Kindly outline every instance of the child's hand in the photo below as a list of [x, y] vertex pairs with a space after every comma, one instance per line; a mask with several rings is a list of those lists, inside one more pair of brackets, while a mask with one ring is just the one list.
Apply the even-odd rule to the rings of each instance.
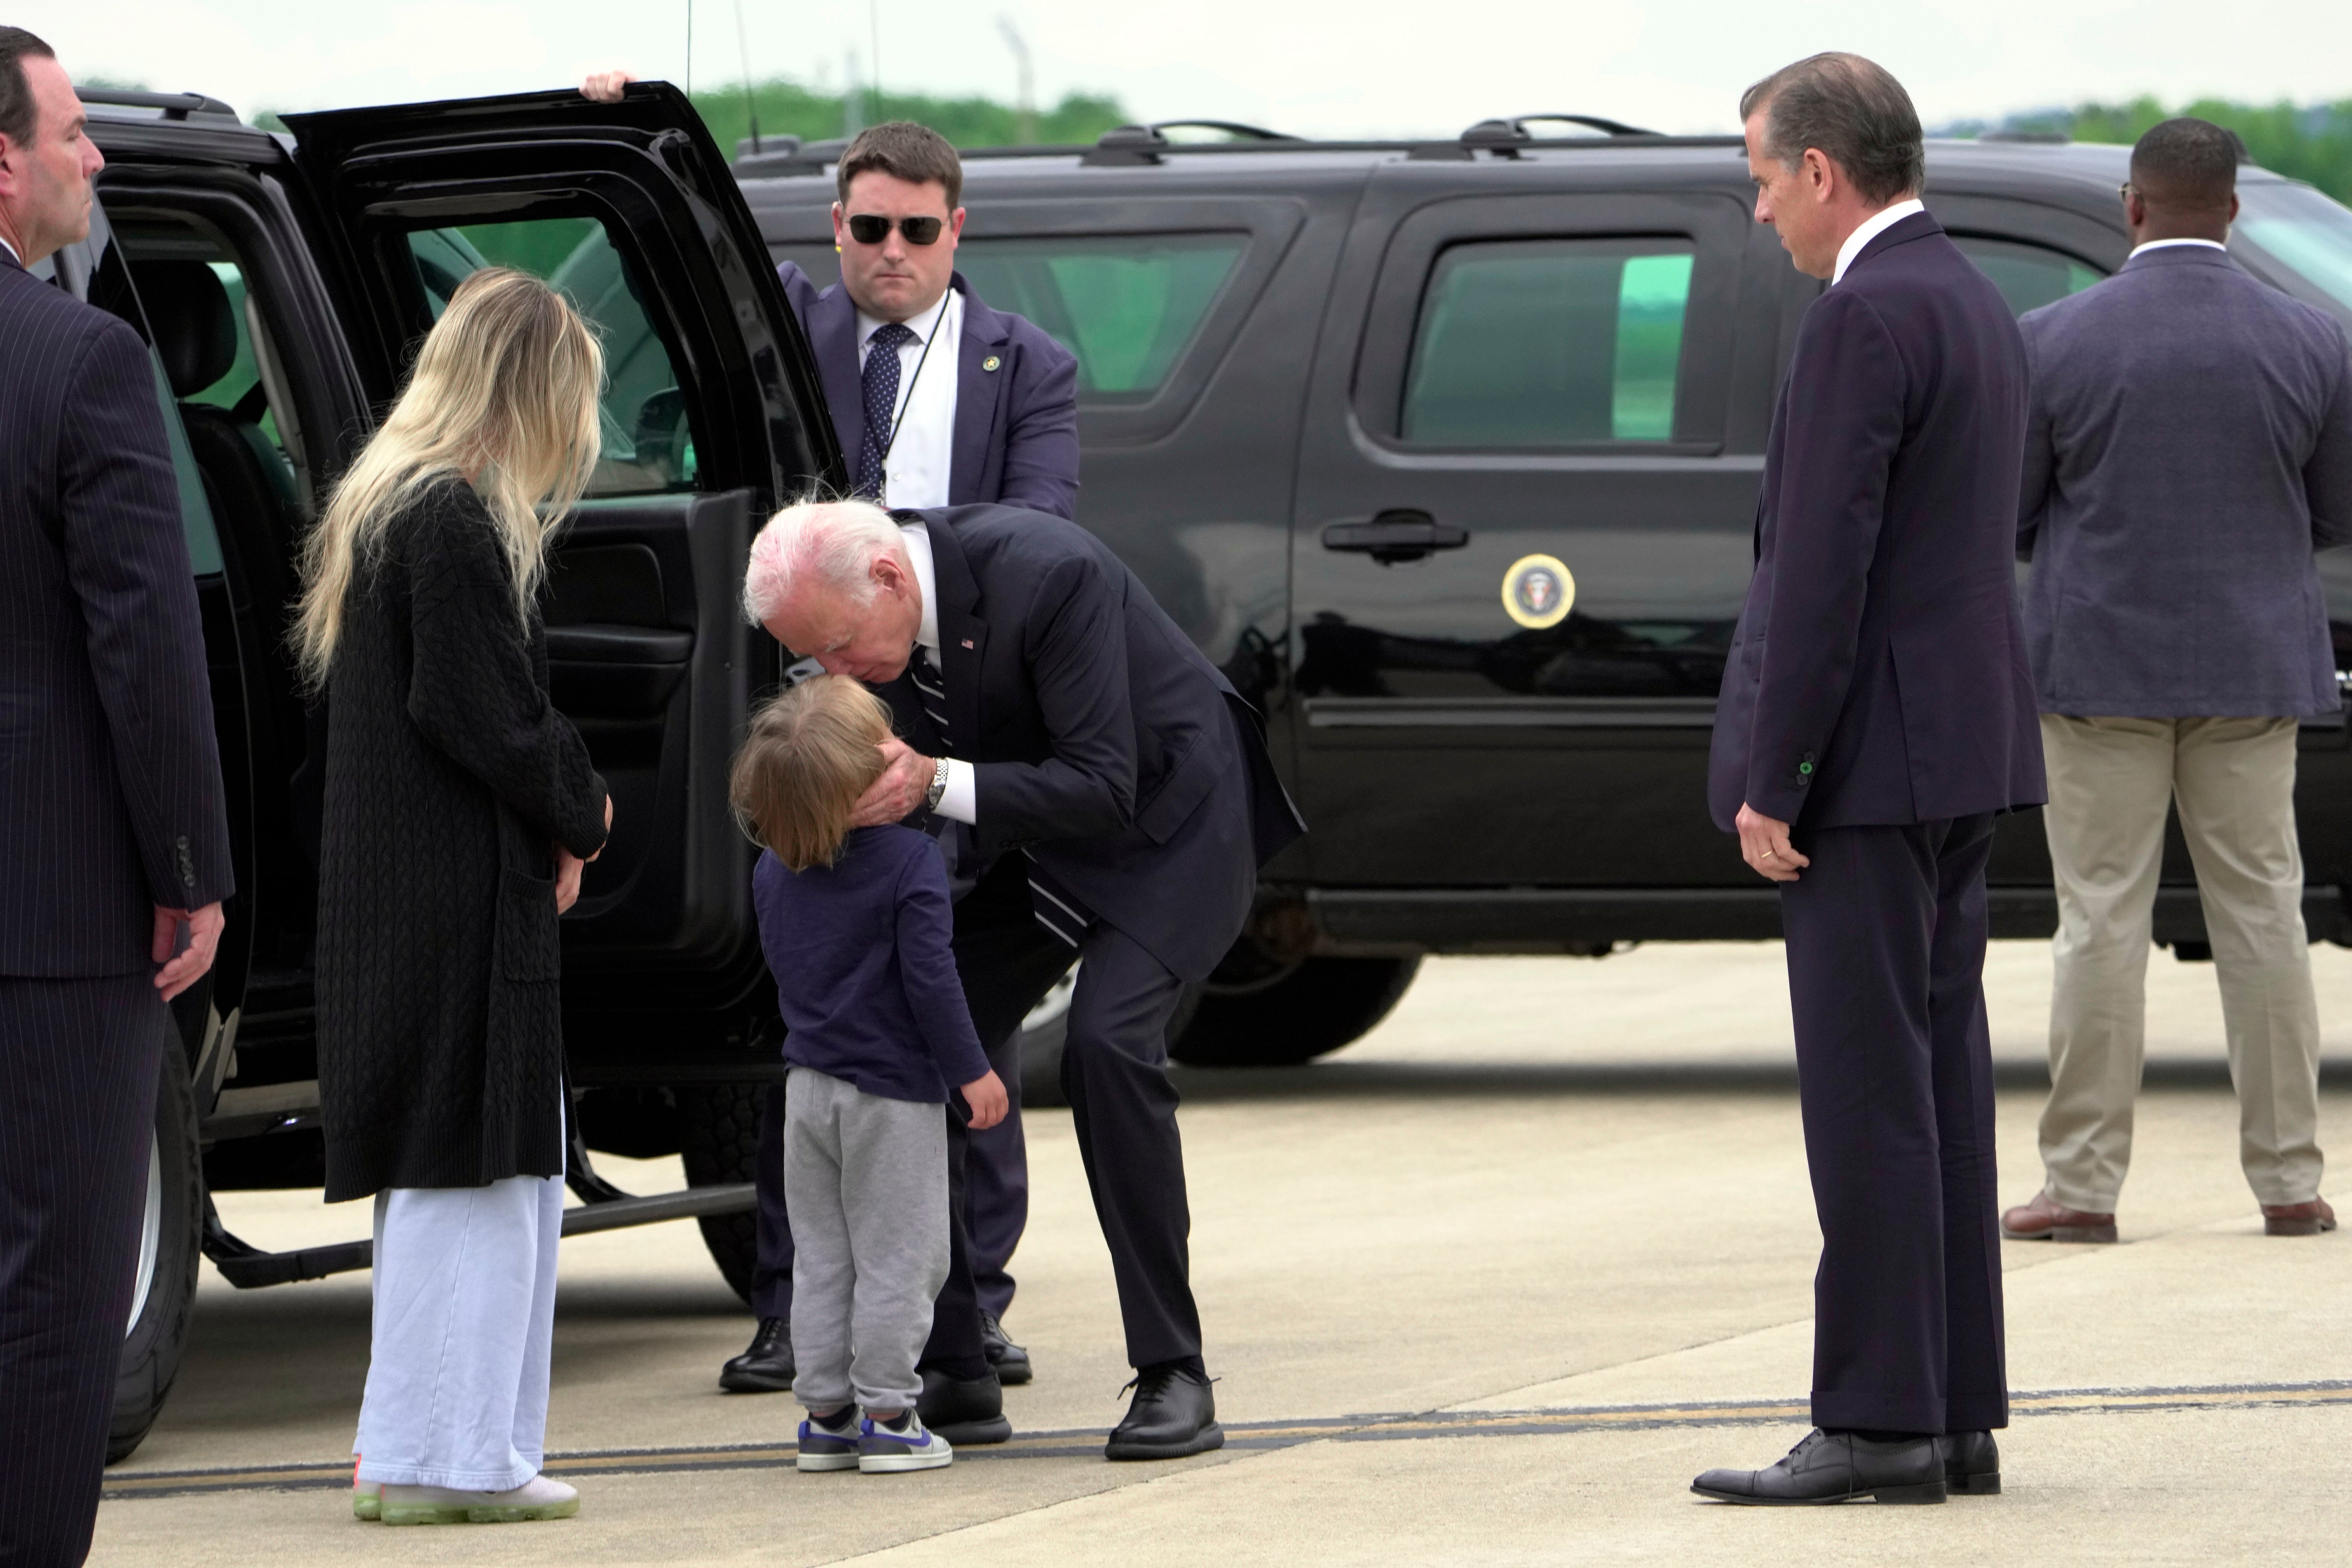
[[961, 1087], [961, 1090], [971, 1109], [970, 1127], [975, 1131], [987, 1130], [1003, 1121], [1008, 1113], [1009, 1104], [1007, 1092], [999, 1076], [992, 1069], [980, 1079]]

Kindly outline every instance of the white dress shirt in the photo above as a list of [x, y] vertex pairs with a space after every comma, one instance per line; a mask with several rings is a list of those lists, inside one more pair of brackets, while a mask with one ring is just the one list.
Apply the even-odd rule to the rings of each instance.
[[[923, 602], [916, 640], [945, 679], [937, 614], [936, 570], [927, 526], [919, 522], [903, 525], [902, 536]], [[935, 815], [964, 824], [976, 824], [976, 779], [971, 763], [950, 757], [945, 790]]]
[[1926, 211], [1923, 202], [1914, 197], [1894, 204], [1867, 219], [1850, 235], [1839, 251], [1831, 283], [1833, 287], [1839, 282], [1864, 248], [1881, 233], [1908, 216]]
[[2199, 237], [2179, 237], [2145, 242], [2132, 248], [2127, 258], [2134, 258], [2145, 251], [2164, 247], [2204, 247], [2226, 252], [2226, 246], [2219, 242]]
[[[961, 293], [951, 286], [934, 306], [903, 324], [915, 335], [898, 345], [900, 371], [897, 403], [893, 412], [898, 434], [885, 464], [883, 504], [892, 509], [943, 507], [949, 504], [959, 373], [959, 348], [963, 314]], [[861, 375], [876, 332], [884, 323], [861, 310], [856, 316]], [[937, 341], [925, 360], [925, 348], [936, 333]]]
[[0, 249], [5, 249], [12, 260], [16, 260], [21, 266], [21, 258], [11, 244], [4, 237], [0, 237]]

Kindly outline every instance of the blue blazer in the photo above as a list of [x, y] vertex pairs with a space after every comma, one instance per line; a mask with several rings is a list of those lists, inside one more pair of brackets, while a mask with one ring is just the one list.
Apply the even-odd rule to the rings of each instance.
[[2024, 615], [2042, 710], [2077, 716], [2314, 716], [2339, 710], [2336, 658], [2314, 550], [2352, 542], [2352, 382], [2344, 331], [2332, 317], [2253, 279], [2220, 249], [2191, 246], [2141, 251], [2110, 279], [2021, 320], [2033, 384], [2020, 504], [2020, 546], [2034, 559]]
[[[1076, 356], [1023, 316], [994, 310], [980, 299], [959, 271], [950, 285], [964, 296], [949, 504], [1003, 503], [1074, 519], [1079, 470]], [[781, 263], [778, 274], [814, 351], [841, 447], [854, 463], [865, 433], [856, 306], [838, 282], [821, 292], [794, 262]]]
[[1112, 551], [1081, 526], [1002, 505], [900, 511], [926, 524], [932, 548], [950, 743], [942, 747], [906, 676], [881, 688], [900, 729], [927, 755], [949, 755], [975, 763], [977, 851], [986, 859], [1025, 850], [1092, 910], [1187, 982], [1204, 981], [1239, 933], [1255, 896], [1257, 867], [1305, 831], [1268, 759], [1255, 714]]
[[1740, 805], [1804, 827], [1916, 824], [2041, 804], [2045, 796], [2038, 718], [2017, 608], [2013, 561], [2028, 386], [2023, 347], [2009, 307], [1929, 215], [1917, 213], [1880, 233], [1805, 314], [1772, 423], [1757, 523], [1755, 572], [1728, 658], [1712, 742], [1708, 805], [1718, 827], [1732, 832]]
[[69, 977], [146, 973], [155, 906], [201, 908], [234, 891], [206, 658], [154, 364], [127, 323], [34, 278], [0, 249], [0, 975]]

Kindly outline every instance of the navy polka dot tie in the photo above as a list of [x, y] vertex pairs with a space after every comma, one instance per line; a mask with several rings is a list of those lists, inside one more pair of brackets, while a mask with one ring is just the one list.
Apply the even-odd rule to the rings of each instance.
[[856, 473], [856, 492], [862, 498], [881, 500], [885, 486], [885, 455], [889, 445], [901, 374], [899, 345], [913, 340], [916, 334], [902, 323], [885, 323], [871, 335], [861, 377], [864, 409], [864, 426]]

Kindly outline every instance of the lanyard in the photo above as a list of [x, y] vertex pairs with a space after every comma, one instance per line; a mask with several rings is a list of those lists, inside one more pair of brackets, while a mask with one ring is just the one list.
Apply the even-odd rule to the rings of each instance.
[[[924, 338], [923, 349], [893, 421], [888, 438], [880, 456], [882, 480], [886, 493], [887, 487], [887, 464], [916, 392], [923, 370], [933, 344], [945, 328], [949, 297], [943, 294], [932, 329]], [[888, 351], [894, 353], [898, 352], [895, 346]], [[951, 283], [949, 294], [953, 291]]]

